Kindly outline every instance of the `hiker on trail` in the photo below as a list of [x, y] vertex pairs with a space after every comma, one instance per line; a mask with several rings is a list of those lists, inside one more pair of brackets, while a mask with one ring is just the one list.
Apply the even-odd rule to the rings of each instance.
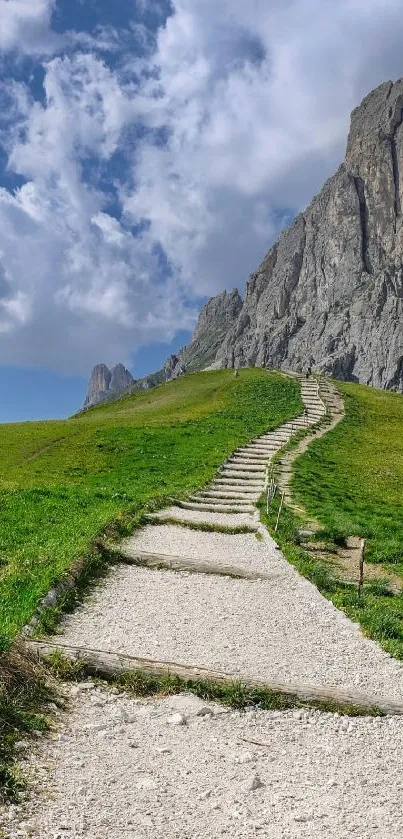
[[312, 371], [311, 366], [308, 366], [306, 373], [306, 378], [309, 378], [311, 375]]

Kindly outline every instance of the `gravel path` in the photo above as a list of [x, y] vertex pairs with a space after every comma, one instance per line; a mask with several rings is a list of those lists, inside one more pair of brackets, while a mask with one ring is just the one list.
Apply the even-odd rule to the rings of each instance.
[[181, 556], [197, 559], [208, 559], [218, 565], [231, 565], [258, 572], [272, 570], [285, 573], [289, 567], [272, 538], [266, 533], [266, 548], [262, 550], [262, 543], [253, 534], [227, 534], [197, 531], [172, 525], [159, 525], [157, 526], [148, 526], [138, 531], [131, 537], [122, 543], [122, 548], [129, 553], [133, 553], [142, 551], [177, 556], [179, 550]]
[[253, 528], [258, 526], [259, 522], [258, 514], [240, 513], [226, 513], [204, 512], [196, 510], [190, 510], [175, 506], [163, 509], [154, 516], [162, 521], [167, 518], [173, 518], [180, 521], [185, 521], [199, 523], [204, 523], [229, 527], [234, 527], [246, 525]]
[[[119, 695], [116, 690], [85, 684], [65, 688], [72, 700], [71, 713], [61, 715], [51, 740], [41, 737], [25, 768], [37, 791], [23, 806], [5, 808], [0, 814], [0, 837], [7, 839], [153, 839], [162, 835], [168, 839], [250, 839], [257, 836], [279, 839], [398, 839], [403, 833], [403, 717], [348, 719], [315, 711], [239, 713], [186, 696], [141, 700]], [[212, 668], [234, 674], [282, 682], [298, 681], [324, 687], [334, 686], [397, 699], [403, 697], [403, 665], [387, 655], [292, 568], [259, 523], [257, 511], [251, 515], [200, 511], [202, 500], [196, 499], [193, 510], [174, 506], [158, 513], [161, 524], [146, 527], [125, 543], [126, 549], [202, 559], [274, 574], [269, 582], [180, 572], [154, 571], [127, 565], [116, 565], [91, 597], [64, 624], [63, 643]], [[197, 531], [162, 523], [165, 518], [230, 526], [247, 524], [259, 530], [260, 539], [253, 533], [235, 535]], [[324, 412], [314, 380], [302, 380], [301, 387], [307, 411], [303, 422], [312, 423]], [[224, 478], [225, 466], [216, 482]]]
[[[84, 646], [190, 665], [194, 664], [235, 674], [284, 682], [296, 680], [320, 686], [336, 686], [398, 699], [403, 695], [403, 665], [381, 650], [376, 643], [364, 637], [362, 631], [328, 601], [284, 559], [271, 540], [260, 542], [251, 533], [236, 537], [238, 548], [247, 556], [251, 547], [255, 560], [259, 555], [267, 570], [277, 570], [276, 577], [268, 582], [242, 580], [183, 572], [155, 571], [127, 566], [116, 566], [101, 587], [64, 624], [63, 643]], [[173, 538], [170, 544], [175, 553], [185, 554], [182, 528], [177, 528], [177, 550]], [[202, 553], [206, 534], [200, 533], [200, 549]], [[152, 541], [147, 533], [146, 544], [152, 549]], [[234, 536], [226, 536], [230, 548]]]
[[40, 742], [27, 768], [38, 789], [38, 795], [20, 809], [10, 809], [0, 820], [5, 839], [82, 839], [152, 839], [163, 836], [167, 839], [253, 839], [369, 839], [400, 839], [403, 833], [403, 718], [349, 720], [313, 711], [232, 713], [187, 695], [139, 702], [99, 688], [93, 690], [74, 688], [73, 711], [64, 717], [51, 742]]

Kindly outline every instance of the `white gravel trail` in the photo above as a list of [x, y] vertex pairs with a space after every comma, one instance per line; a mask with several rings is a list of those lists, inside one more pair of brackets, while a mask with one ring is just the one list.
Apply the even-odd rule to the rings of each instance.
[[259, 520], [258, 513], [230, 513], [208, 512], [193, 510], [173, 506], [163, 509], [154, 516], [162, 521], [172, 518], [181, 521], [200, 523], [205, 523], [209, 525], [217, 525], [227, 527], [234, 527], [247, 526], [253, 528], [257, 528], [259, 524]]
[[120, 697], [106, 689], [77, 689], [71, 713], [62, 717], [61, 725], [50, 742], [40, 741], [26, 768], [37, 787], [37, 794], [21, 808], [12, 808], [0, 815], [0, 834], [9, 839], [154, 839], [163, 836], [167, 839], [251, 839], [259, 836], [263, 839], [400, 839], [403, 834], [403, 718], [349, 719], [313, 711], [267, 712], [232, 712], [188, 695], [146, 701]]
[[[253, 839], [399, 839], [403, 834], [403, 717], [349, 719], [316, 711], [264, 712], [235, 712], [186, 696], [141, 700], [118, 695], [116, 690], [87, 684], [65, 688], [72, 698], [71, 713], [61, 715], [51, 740], [41, 737], [25, 768], [37, 789], [23, 806], [4, 808], [0, 815], [0, 837], [7, 839], [165, 839]], [[125, 543], [125, 550], [188, 557], [273, 574], [269, 582], [181, 572], [153, 571], [126, 565], [115, 566], [101, 585], [63, 625], [62, 643], [205, 667], [244, 677], [336, 687], [398, 699], [403, 697], [403, 665], [386, 654], [327, 600], [287, 562], [259, 522], [257, 511], [251, 515], [201, 511], [196, 500], [194, 511], [175, 506], [159, 512], [160, 525], [146, 526]], [[235, 535], [197, 531], [163, 522], [168, 516], [183, 521], [234, 526], [247, 524], [259, 532]], [[310, 423], [324, 412], [314, 381], [301, 381]]]
[[[231, 554], [232, 541], [235, 537], [238, 556], [243, 553], [247, 563], [251, 552], [255, 564], [260, 556], [261, 567], [276, 573], [270, 582], [244, 580], [183, 572], [157, 571], [127, 566], [115, 567], [104, 583], [64, 624], [63, 643], [94, 648], [225, 671], [231, 674], [284, 682], [297, 681], [325, 687], [335, 686], [397, 699], [403, 697], [403, 666], [362, 634], [361, 630], [327, 600], [286, 561], [269, 536], [259, 542], [252, 533], [227, 537], [226, 562]], [[195, 534], [180, 527], [176, 527], [176, 541], [172, 530], [169, 544], [173, 554], [186, 555]], [[161, 536], [155, 527], [155, 544], [148, 528], [133, 539], [138, 551], [144, 543], [150, 551], [161, 549]], [[198, 533], [199, 557], [211, 551], [211, 534]]]
[[146, 526], [122, 542], [124, 552], [135, 554], [140, 551], [175, 556], [180, 552], [180, 556], [213, 561], [217, 565], [232, 565], [246, 570], [261, 571], [275, 570], [279, 572], [286, 573], [289, 566], [278, 549], [276, 543], [262, 528], [261, 532], [266, 540], [267, 550], [262, 550], [262, 543], [252, 534], [227, 534], [216, 532], [206, 532], [198, 531], [173, 525]]

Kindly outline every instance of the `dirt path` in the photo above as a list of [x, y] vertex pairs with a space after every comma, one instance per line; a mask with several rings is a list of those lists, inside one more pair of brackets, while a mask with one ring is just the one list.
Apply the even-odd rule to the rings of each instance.
[[[116, 690], [87, 683], [64, 687], [71, 700], [70, 714], [60, 713], [59, 726], [50, 740], [40, 740], [26, 767], [37, 791], [20, 809], [7, 809], [1, 823], [4, 837], [115, 839], [152, 839], [163, 834], [169, 839], [266, 836], [275, 839], [341, 839], [398, 839], [402, 832], [403, 717], [351, 719], [312, 710], [272, 712], [255, 709], [242, 713], [201, 701], [192, 695], [140, 700], [118, 695]], [[128, 563], [116, 566], [91, 597], [63, 625], [61, 643], [221, 670], [237, 679], [252, 677], [285, 682], [305, 681], [322, 688], [354, 689], [399, 700], [403, 697], [403, 666], [385, 653], [291, 567], [260, 523], [255, 505], [266, 484], [267, 463], [298, 429], [317, 422], [326, 411], [314, 380], [300, 380], [306, 415], [248, 444], [228, 459], [209, 488], [162, 512], [121, 547]], [[183, 521], [234, 528], [244, 526], [248, 532], [238, 534], [196, 531], [182, 526]], [[169, 557], [191, 563], [193, 571], [167, 570]], [[140, 559], [159, 558], [163, 571], [129, 564]], [[211, 564], [234, 570], [226, 576], [205, 572]], [[254, 571], [256, 579], [242, 577], [245, 571]]]

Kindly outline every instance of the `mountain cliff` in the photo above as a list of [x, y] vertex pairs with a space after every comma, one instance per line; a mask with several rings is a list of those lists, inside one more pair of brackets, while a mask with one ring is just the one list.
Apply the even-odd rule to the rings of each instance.
[[212, 298], [205, 304], [200, 313], [198, 320], [191, 342], [185, 347], [181, 349], [177, 355], [171, 355], [164, 364], [165, 380], [174, 378], [186, 372], [193, 372], [207, 367], [214, 362], [218, 351], [226, 337], [236, 322], [242, 308], [242, 298], [236, 288], [230, 292], [225, 291], [219, 295]]
[[[132, 393], [180, 375], [209, 367], [265, 366], [300, 371], [308, 366], [341, 379], [352, 380], [378, 387], [403, 391], [403, 83], [402, 79], [395, 83], [387, 82], [371, 92], [353, 112], [344, 161], [304, 212], [298, 215], [270, 249], [258, 269], [248, 279], [243, 302], [237, 290], [213, 297], [203, 307], [191, 342], [176, 354], [169, 357], [161, 371], [137, 381], [132, 380], [124, 389]], [[85, 407], [114, 397], [113, 372], [99, 364], [93, 372]]]
[[95, 366], [92, 372], [90, 380], [86, 399], [84, 405], [84, 409], [106, 401], [111, 401], [126, 391], [135, 381], [132, 375], [122, 364], [118, 364], [110, 370], [105, 364], [100, 364]]
[[369, 94], [353, 112], [345, 160], [308, 207], [279, 237], [247, 284], [243, 305], [236, 323], [229, 331], [217, 355], [217, 362], [222, 366], [266, 365], [272, 367], [300, 370], [309, 365], [316, 369], [343, 379], [350, 379], [374, 386], [399, 390], [403, 388], [403, 79], [394, 84], [389, 81]]

